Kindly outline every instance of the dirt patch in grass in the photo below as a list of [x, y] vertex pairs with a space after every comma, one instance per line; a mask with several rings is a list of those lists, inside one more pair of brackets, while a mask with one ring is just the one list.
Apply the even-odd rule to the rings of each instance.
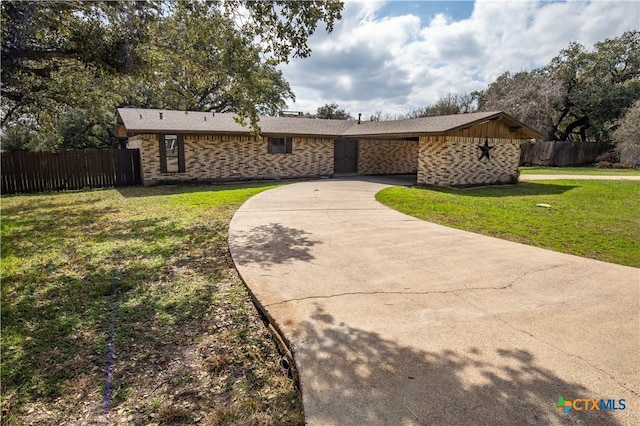
[[[269, 186], [212, 186], [138, 188], [2, 198], [2, 412], [4, 424], [92, 424], [97, 423], [136, 424], [300, 424], [303, 420], [299, 395], [282, 364], [282, 358], [232, 264], [227, 247], [227, 227], [232, 214], [246, 199]], [[112, 376], [106, 379], [111, 364]]]

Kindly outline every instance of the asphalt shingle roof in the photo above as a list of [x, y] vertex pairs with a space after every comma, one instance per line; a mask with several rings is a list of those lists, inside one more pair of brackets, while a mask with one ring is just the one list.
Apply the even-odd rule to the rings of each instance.
[[[203, 112], [128, 108], [119, 108], [118, 112], [127, 131], [140, 132], [181, 132], [204, 133], [249, 134], [251, 128], [242, 126], [234, 120], [235, 114]], [[339, 136], [356, 122], [341, 120], [321, 120], [305, 118], [275, 117], [260, 117], [259, 125], [263, 134]]]
[[500, 112], [481, 112], [475, 113], [428, 117], [390, 121], [364, 122], [361, 125], [353, 126], [343, 133], [343, 136], [357, 136], [355, 135], [370, 136], [399, 135], [408, 134], [442, 133], [480, 121], [488, 119], [500, 114]]
[[[403, 136], [423, 134], [439, 134], [495, 118], [501, 117], [514, 125], [523, 127], [531, 137], [540, 137], [536, 132], [504, 113], [497, 111], [420, 118], [392, 121], [362, 121], [360, 125], [356, 120], [335, 120], [283, 117], [260, 116], [259, 126], [264, 135], [281, 135], [343, 137], [380, 137]], [[134, 108], [119, 108], [118, 113], [122, 122], [128, 132], [142, 133], [147, 132], [153, 133], [162, 132], [193, 133], [243, 134], [250, 134], [250, 127], [240, 125], [234, 120], [235, 114]]]

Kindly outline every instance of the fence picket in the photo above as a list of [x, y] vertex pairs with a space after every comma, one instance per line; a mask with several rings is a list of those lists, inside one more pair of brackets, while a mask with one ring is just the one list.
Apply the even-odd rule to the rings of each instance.
[[139, 151], [130, 149], [122, 150], [114, 149], [112, 150], [85, 150], [54, 152], [5, 152], [1, 154], [1, 182], [0, 189], [2, 194], [68, 190], [90, 188], [137, 185], [141, 184]]
[[531, 165], [544, 166], [555, 166], [559, 167], [588, 164], [595, 162], [597, 157], [611, 148], [610, 144], [606, 142], [553, 141], [525, 141], [521, 145], [520, 165], [527, 166]]

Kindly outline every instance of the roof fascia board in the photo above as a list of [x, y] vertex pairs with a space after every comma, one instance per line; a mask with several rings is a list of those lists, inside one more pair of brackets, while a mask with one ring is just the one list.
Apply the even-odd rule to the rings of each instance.
[[431, 135], [444, 135], [444, 132], [412, 132], [408, 133], [394, 133], [372, 134], [351, 135], [343, 136], [339, 138], [346, 139], [370, 140], [391, 139], [397, 139], [413, 137], [417, 137]]
[[[235, 135], [242, 136], [255, 136], [248, 132], [229, 131], [201, 130], [186, 130], [164, 129], [160, 130], [138, 129], [130, 130], [127, 132], [132, 135], [145, 134], [172, 133], [207, 135], [218, 135], [231, 136]], [[289, 137], [320, 138], [342, 138], [341, 134], [310, 134], [298, 133], [276, 132], [263, 132], [258, 136], [271, 137], [278, 137], [282, 136]]]

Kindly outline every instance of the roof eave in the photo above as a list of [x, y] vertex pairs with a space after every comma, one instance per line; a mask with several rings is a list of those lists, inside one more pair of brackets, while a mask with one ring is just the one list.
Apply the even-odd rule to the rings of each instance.
[[346, 139], [388, 139], [403, 138], [416, 137], [428, 135], [442, 135], [445, 133], [441, 131], [435, 132], [411, 132], [389, 133], [361, 134], [347, 135], [343, 135], [339, 137]]
[[314, 134], [294, 133], [290, 133], [264, 132], [261, 136], [272, 137], [283, 137], [281, 136], [289, 137], [312, 138], [332, 138], [334, 139], [341, 138], [341, 134]]
[[[142, 134], [174, 133], [189, 134], [208, 134], [223, 135], [227, 136], [234, 135], [253, 136], [250, 131], [231, 131], [209, 130], [195, 130], [173, 129], [127, 129], [129, 134], [135, 135]], [[341, 134], [330, 134], [308, 133], [275, 132], [262, 132], [260, 136], [272, 137], [275, 136], [295, 137], [318, 138], [338, 138], [342, 137]]]
[[482, 118], [447, 130], [446, 133], [464, 129], [488, 122], [500, 119], [504, 119], [517, 126], [508, 126], [511, 127], [517, 127], [522, 134], [526, 136], [524, 139], [543, 139], [543, 135], [539, 132], [526, 125], [505, 112], [496, 112], [496, 113]]

